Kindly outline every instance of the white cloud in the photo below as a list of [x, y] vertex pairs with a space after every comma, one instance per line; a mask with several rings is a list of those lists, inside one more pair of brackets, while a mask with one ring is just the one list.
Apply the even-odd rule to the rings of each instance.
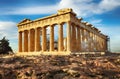
[[41, 14], [50, 14], [54, 13], [58, 10], [57, 3], [56, 5], [52, 5], [44, 6], [46, 5], [43, 6], [39, 5], [41, 6], [37, 5], [33, 6], [29, 5], [31, 6], [27, 6], [21, 7], [22, 6], [18, 7], [11, 7], [7, 8], [9, 7], [4, 8], [0, 8], [2, 10], [0, 12], [2, 13], [0, 15], [28, 15]]
[[49, 14], [56, 13], [54, 12], [58, 9], [56, 7], [58, 6], [54, 5], [52, 6], [40, 6], [26, 7], [18, 8], [16, 11], [16, 9], [12, 12], [7, 13], [10, 14], [26, 14], [24, 15], [33, 14]]
[[24, 15], [37, 14], [50, 14], [55, 13], [58, 9], [65, 8], [71, 8], [76, 12], [78, 16], [85, 17], [91, 16], [91, 15], [104, 13], [108, 11], [110, 11], [120, 6], [120, 0], [102, 0], [98, 3], [94, 3], [93, 0], [60, 0], [59, 2], [53, 5], [49, 5], [45, 6], [46, 5], [40, 6], [42, 5], [38, 6], [40, 5], [33, 6], [29, 5], [31, 6], [21, 7], [22, 6], [14, 8], [9, 8], [2, 10], [0, 11], [2, 11], [1, 14], [17, 14], [21, 15], [26, 14]]
[[[13, 40], [15, 42], [16, 39], [19, 37], [17, 36], [17, 27], [16, 27], [16, 23], [15, 22], [11, 22], [11, 21], [0, 21], [0, 40], [2, 38], [5, 36], [10, 41], [10, 44], [12, 47], [13, 48], [17, 46], [17, 43], [16, 43], [16, 46], [15, 46], [12, 43]], [[16, 49], [16, 48], [15, 49]], [[13, 49], [14, 50], [14, 49]]]
[[61, 2], [59, 4], [59, 8], [71, 8], [76, 12], [78, 16], [85, 16], [90, 13], [90, 11], [93, 7], [94, 3], [93, 5], [92, 0], [70, 0], [72, 1], [68, 0], [61, 0]]
[[16, 37], [16, 33], [17, 29], [16, 24], [15, 22], [7, 21], [0, 21], [0, 38], [4, 37], [2, 36], [10, 37], [11, 39]]
[[0, 21], [0, 31], [3, 30], [8, 30], [13, 28], [16, 24], [17, 23], [6, 21], [7, 22], [3, 21]]
[[120, 0], [102, 0], [98, 6], [99, 7], [99, 11], [97, 10], [96, 9], [96, 13], [104, 13], [102, 12], [110, 11], [120, 6]]
[[59, 7], [62, 8], [69, 8], [69, 7], [74, 9], [74, 10], [78, 15], [79, 16], [86, 16], [96, 14], [100, 14], [105, 12], [110, 11], [120, 6], [120, 0], [101, 0], [101, 2], [97, 3], [93, 3], [93, 0], [61, 0], [60, 4], [59, 2]]

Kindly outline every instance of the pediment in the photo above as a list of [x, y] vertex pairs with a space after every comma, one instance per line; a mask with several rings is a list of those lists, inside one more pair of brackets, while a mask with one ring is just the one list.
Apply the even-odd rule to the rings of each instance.
[[27, 23], [31, 21], [30, 19], [26, 19], [22, 20], [19, 24]]

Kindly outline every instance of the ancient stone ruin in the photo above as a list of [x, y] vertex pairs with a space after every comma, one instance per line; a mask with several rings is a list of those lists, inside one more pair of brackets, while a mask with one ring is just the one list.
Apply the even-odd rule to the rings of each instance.
[[[25, 53], [29, 52], [37, 53], [35, 52], [50, 54], [69, 54], [77, 52], [77, 53], [88, 52], [104, 52], [108, 51], [108, 46], [107, 44], [108, 40], [108, 36], [105, 35], [101, 33], [102, 32], [91, 24], [87, 22], [83, 22], [82, 19], [83, 18], [77, 18], [76, 14], [74, 13], [72, 9], [68, 8], [67, 8], [65, 9], [58, 10], [57, 14], [53, 14], [53, 15], [38, 19], [34, 20], [33, 21], [29, 19], [25, 19], [19, 23], [18, 22], [17, 28], [18, 26], [19, 40], [19, 46], [18, 44], [19, 49], [18, 53]], [[58, 30], [58, 38], [59, 39], [55, 40], [55, 28], [54, 28], [57, 24]], [[47, 30], [48, 26], [50, 29], [49, 38], [47, 38]], [[66, 29], [63, 30], [63, 27], [66, 23]], [[62, 35], [65, 33], [66, 33], [66, 36]], [[47, 41], [48, 40], [50, 41]]]

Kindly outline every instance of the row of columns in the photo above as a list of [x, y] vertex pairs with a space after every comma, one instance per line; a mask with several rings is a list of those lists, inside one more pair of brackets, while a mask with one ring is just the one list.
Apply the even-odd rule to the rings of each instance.
[[[19, 49], [19, 52], [32, 52], [37, 51], [35, 52], [42, 50], [42, 51], [46, 51], [47, 42], [46, 27], [42, 27], [42, 29], [40, 28], [36, 28], [35, 30], [33, 29], [21, 31], [19, 33], [19, 47], [18, 45]], [[63, 51], [64, 46], [63, 45], [63, 25], [61, 24], [59, 24], [59, 31], [58, 35], [59, 33], [58, 37], [59, 35], [58, 44], [58, 51]], [[52, 24], [50, 27], [50, 51], [54, 51], [54, 27]], [[67, 32], [67, 51], [70, 51], [70, 35], [71, 37], [70, 32], [70, 22], [67, 22], [67, 30], [66, 28]], [[40, 36], [42, 36], [42, 45], [40, 45]], [[41, 33], [40, 31], [42, 31], [42, 35]], [[24, 38], [23, 36], [24, 34]]]
[[[74, 52], [81, 51], [93, 52], [96, 51], [107, 51], [107, 45], [106, 47], [107, 43], [107, 42], [105, 38], [103, 38], [97, 34], [93, 32], [91, 32], [88, 30], [82, 27], [78, 26], [74, 24], [72, 24], [71, 33], [72, 37], [71, 38], [72, 42], [71, 40], [71, 51], [76, 51]], [[88, 47], [85, 46], [86, 44], [87, 46]]]
[[[69, 22], [68, 20], [66, 28], [67, 27], [66, 31], [67, 29], [67, 41], [66, 39], [67, 44], [66, 45], [67, 51], [91, 51], [89, 52], [94, 51], [106, 51], [107, 49], [107, 40], [101, 37], [95, 33], [91, 32], [84, 28], [71, 23], [70, 20]], [[46, 51], [47, 42], [46, 27], [41, 27], [43, 28], [36, 28], [34, 31], [34, 29], [22, 31], [19, 32], [19, 52], [31, 52], [38, 51], [43, 50], [41, 51]], [[59, 25], [58, 28], [59, 26], [58, 35], [59, 36], [58, 43], [58, 51], [62, 51], [64, 50], [63, 31], [63, 24], [57, 24]], [[50, 51], [54, 51], [54, 25], [51, 25], [50, 28]], [[42, 46], [40, 43], [40, 35], [42, 38]], [[84, 47], [83, 43], [84, 44], [87, 43], [87, 48], [84, 48]], [[23, 35], [24, 33], [24, 41], [22, 41], [23, 39], [22, 33]]]

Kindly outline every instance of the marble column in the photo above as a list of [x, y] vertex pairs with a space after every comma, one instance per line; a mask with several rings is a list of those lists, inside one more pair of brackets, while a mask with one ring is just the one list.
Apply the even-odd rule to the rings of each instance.
[[35, 31], [36, 30], [32, 29], [30, 31], [30, 52], [33, 52], [35, 49]]
[[58, 45], [58, 49], [59, 51], [63, 51], [63, 28], [62, 24], [59, 24], [59, 36]]
[[99, 36], [99, 51], [103, 50], [102, 49], [102, 47], [101, 36]]
[[80, 51], [81, 49], [81, 42], [80, 31], [80, 27], [78, 25], [77, 30], [77, 41], [76, 39], [77, 43], [77, 51]]
[[85, 39], [84, 28], [81, 28], [82, 38], [82, 51], [84, 51], [84, 45], [83, 45], [85, 41]]
[[93, 51], [96, 51], [96, 36], [94, 32], [93, 35]]
[[91, 32], [89, 30], [88, 33], [88, 49], [90, 53], [91, 49], [91, 38], [90, 40], [91, 36]]
[[102, 51], [104, 51], [104, 39], [102, 37]]
[[44, 26], [42, 29], [42, 51], [46, 51], [47, 38], [46, 35], [46, 28]]
[[101, 51], [101, 37], [99, 35], [99, 51]]
[[102, 37], [101, 40], [102, 45], [101, 43], [102, 47], [102, 51], [104, 51], [104, 44], [103, 46], [104, 42]]
[[97, 51], [99, 51], [99, 37], [100, 36], [96, 35], [96, 42], [97, 40], [96, 45]]
[[91, 52], [93, 52], [94, 51], [93, 46], [94, 39], [93, 34], [93, 32], [91, 32]]
[[50, 51], [54, 51], [54, 26], [50, 26]]
[[84, 42], [85, 46], [84, 44], [85, 48], [84, 46], [84, 51], [87, 51], [87, 46], [86, 48], [87, 44], [87, 31], [88, 30], [84, 29]]
[[38, 51], [40, 51], [40, 28], [36, 28], [35, 31], [35, 49], [36, 53]]
[[72, 51], [76, 51], [77, 47], [76, 42], [76, 27], [73, 23], [72, 28], [72, 34], [71, 38], [72, 36], [72, 40], [71, 43], [72, 41], [71, 47], [72, 45], [71, 49], [72, 47]]
[[96, 43], [97, 47], [97, 51], [99, 51], [99, 47], [100, 49], [99, 44], [99, 37], [100, 36], [96, 35], [97, 45]]
[[28, 52], [28, 31], [26, 29], [24, 32], [24, 52]]
[[90, 50], [92, 53], [93, 49], [92, 45], [93, 47], [93, 40], [94, 42], [93, 38], [93, 34], [94, 33], [90, 32]]
[[69, 20], [67, 23], [67, 51], [71, 51], [71, 32], [70, 34], [71, 30], [71, 24]]
[[73, 28], [73, 24], [71, 27], [71, 51], [74, 51], [74, 40], [73, 42], [74, 38]]
[[103, 51], [105, 51], [105, 39], [103, 39]]
[[86, 28], [85, 33], [86, 31], [85, 39], [86, 37], [86, 46], [87, 44], [86, 50], [88, 53], [89, 49], [89, 32]]
[[109, 39], [105, 38], [105, 52], [108, 51], [108, 40]]
[[18, 45], [19, 49], [19, 52], [22, 52], [22, 32], [19, 32], [19, 41], [18, 39], [19, 43], [19, 47]]

